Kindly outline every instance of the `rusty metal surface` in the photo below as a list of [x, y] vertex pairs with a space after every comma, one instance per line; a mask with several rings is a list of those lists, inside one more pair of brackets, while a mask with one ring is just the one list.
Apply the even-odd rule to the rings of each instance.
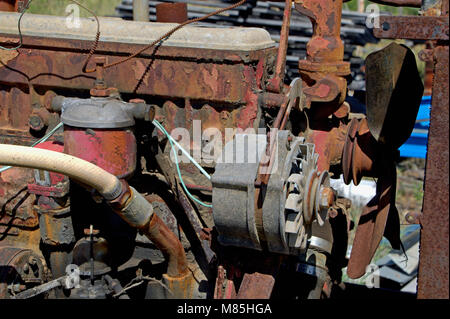
[[162, 252], [168, 259], [168, 265], [167, 274], [172, 277], [181, 277], [186, 275], [189, 271], [187, 265], [186, 255], [182, 244], [174, 234], [155, 213], [153, 214], [147, 228], [143, 231]]
[[448, 160], [449, 156], [449, 85], [448, 79], [449, 61], [449, 45], [435, 48], [435, 75], [433, 87], [432, 104], [429, 134], [424, 191], [423, 213], [420, 219], [422, 228], [421, 232], [418, 289], [418, 298], [449, 298], [449, 174]]
[[15, 2], [16, 4], [17, 0], [0, 0], [0, 11], [6, 11], [11, 12], [15, 11]]
[[379, 38], [400, 39], [413, 39], [442, 40], [449, 40], [449, 17], [416, 16], [406, 16], [400, 17], [380, 16], [380, 28], [374, 28], [374, 35]]
[[371, 134], [378, 143], [389, 145], [394, 149], [398, 148], [408, 139], [412, 132], [420, 105], [424, 87], [417, 68], [416, 61], [413, 52], [407, 47], [396, 43], [392, 43], [381, 50], [370, 54], [366, 59], [366, 97], [367, 121]]
[[[395, 165], [392, 161], [390, 167], [385, 167], [385, 172], [383, 176], [379, 177], [377, 184], [377, 192], [375, 196], [363, 209], [356, 232], [348, 265], [347, 273], [350, 278], [358, 278], [362, 276], [366, 273], [366, 268], [370, 263], [378, 247], [383, 235], [389, 239], [393, 248], [400, 249], [400, 231], [398, 218], [398, 213], [395, 207], [396, 177]], [[397, 218], [398, 228], [393, 227], [389, 228], [388, 219]], [[388, 230], [393, 233], [387, 234]]]
[[235, 288], [234, 283], [232, 280], [228, 280], [226, 276], [226, 272], [223, 266], [219, 266], [215, 285], [214, 295], [214, 299], [236, 299], [237, 294]]
[[36, 213], [33, 209], [33, 204], [35, 200], [35, 195], [27, 193], [27, 185], [33, 181], [33, 171], [28, 169], [18, 168], [13, 168], [11, 169], [0, 173], [0, 236], [12, 232], [14, 233], [17, 227], [21, 228], [32, 229], [38, 227], [38, 217]]
[[[138, 58], [120, 67], [109, 69], [104, 74], [109, 80], [109, 85], [115, 87], [122, 93], [132, 93], [136, 91], [140, 94], [157, 95], [233, 103], [241, 103], [245, 101], [246, 91], [253, 81], [246, 81], [245, 73], [249, 71], [254, 73], [253, 67], [245, 63], [253, 60], [246, 54], [242, 57], [233, 52], [227, 53], [223, 51], [206, 52], [197, 49], [160, 47], [154, 62], [149, 51], [146, 58]], [[35, 48], [31, 50], [24, 48], [19, 50], [20, 54], [11, 60], [0, 69], [1, 81], [13, 84], [27, 84], [30, 78], [35, 86], [44, 85], [54, 87], [70, 87], [74, 89], [89, 89], [93, 87], [95, 78], [81, 73], [85, 56], [79, 51], [78, 47], [88, 47], [90, 43], [78, 41], [57, 40], [43, 39], [39, 41], [24, 38], [27, 44], [35, 43], [35, 45], [53, 48], [54, 51]], [[99, 45], [98, 50], [102, 51], [107, 50], [109, 54], [128, 53], [133, 52], [139, 46], [129, 45], [104, 43]], [[199, 63], [205, 56], [209, 59], [213, 55], [219, 63]], [[108, 62], [114, 62], [118, 57], [108, 56]], [[69, 49], [69, 52], [55, 51], [59, 48]], [[143, 85], [136, 88], [140, 81]], [[151, 72], [147, 72], [147, 68], [151, 68]], [[186, 86], [186, 82], [193, 85]], [[176, 59], [169, 62], [172, 57]]]
[[318, 165], [318, 170], [322, 171], [329, 170], [330, 165], [334, 165], [338, 164], [341, 160], [341, 156], [344, 145], [346, 140], [346, 136], [348, 125], [346, 125], [341, 122], [338, 126], [333, 126], [323, 130], [311, 130], [307, 135], [307, 141], [316, 145], [315, 151], [319, 154]]
[[381, 38], [398, 38], [432, 40], [439, 40], [428, 43], [428, 50], [420, 56], [430, 63], [427, 68], [434, 64], [434, 74], [427, 77], [427, 84], [432, 80], [432, 98], [431, 119], [429, 132], [424, 192], [423, 213], [414, 222], [421, 222], [421, 239], [418, 284], [418, 298], [441, 298], [448, 299], [449, 295], [448, 284], [449, 279], [448, 254], [449, 249], [448, 232], [448, 105], [449, 92], [448, 87], [448, 56], [449, 52], [448, 43], [449, 36], [448, 21], [448, 1], [435, 0], [423, 2], [423, 16], [415, 17], [381, 17], [381, 25], [387, 21], [389, 25], [389, 30], [375, 29], [374, 34]]
[[342, 0], [335, 1], [327, 0], [308, 0], [298, 1], [295, 1], [295, 7], [300, 13], [309, 17], [313, 25], [313, 35], [307, 46], [307, 53], [306, 60], [299, 60], [299, 69], [302, 79], [309, 87], [305, 88], [304, 92], [308, 100], [307, 104], [317, 101], [324, 102], [331, 102], [338, 97], [338, 106], [345, 100], [346, 81], [343, 77], [350, 74], [350, 64], [343, 61], [344, 51], [344, 46], [340, 36], [342, 9]]
[[47, 274], [45, 269], [43, 260], [35, 253], [30, 249], [25, 249], [9, 246], [0, 246], [0, 299], [9, 298], [8, 289], [8, 285], [12, 283], [24, 283], [20, 286], [20, 290], [25, 290], [27, 284], [41, 284], [46, 278]]
[[181, 23], [188, 20], [187, 7], [187, 3], [161, 3], [156, 6], [156, 18], [157, 22]]
[[[152, 56], [152, 51], [121, 66], [107, 70], [104, 76], [108, 78], [108, 84], [116, 88], [122, 93], [137, 93], [146, 96], [158, 96], [187, 99], [187, 103], [195, 104], [196, 108], [191, 111], [204, 119], [215, 118], [212, 123], [221, 123], [222, 104], [232, 112], [232, 116], [223, 126], [232, 121], [237, 121], [237, 126], [242, 128], [255, 127], [258, 121], [258, 97], [255, 92], [262, 86], [268, 61], [277, 53], [275, 48], [244, 53], [240, 52], [167, 47], [161, 47], [156, 50], [158, 55]], [[0, 67], [1, 82], [11, 85], [28, 85], [29, 78], [36, 87], [68, 88], [82, 90], [88, 90], [93, 86], [95, 78], [81, 73], [81, 69], [85, 56], [79, 48], [86, 48], [91, 44], [85, 41], [49, 39], [33, 37], [24, 37], [27, 49], [20, 49], [21, 54], [10, 59]], [[98, 50], [104, 52], [110, 62], [120, 58], [112, 56], [118, 54], [128, 54], [142, 47], [134, 44], [100, 43]], [[12, 108], [12, 101], [5, 102], [8, 108], [3, 108], [0, 118], [0, 125], [4, 116], [13, 116], [24, 124], [14, 126], [28, 127], [28, 116], [26, 108], [16, 115], [18, 108]], [[12, 87], [11, 92], [22, 98], [26, 105], [27, 94]], [[164, 124], [169, 133], [175, 126], [171, 122]], [[204, 105], [207, 100], [210, 108], [198, 108], [198, 104]], [[0, 37], [0, 42], [4, 43], [8, 38]], [[10, 107], [13, 111], [11, 115], [7, 111]]]
[[267, 86], [268, 90], [273, 92], [280, 93], [284, 84], [285, 71], [286, 67], [286, 58], [288, 46], [289, 30], [290, 26], [290, 22], [292, 7], [292, 0], [285, 0], [285, 7], [283, 15], [283, 22], [280, 37], [279, 45], [274, 77], [270, 80]]
[[251, 274], [246, 273], [244, 276], [237, 295], [237, 299], [269, 299], [271, 295], [275, 282], [274, 276], [260, 273], [256, 272]]

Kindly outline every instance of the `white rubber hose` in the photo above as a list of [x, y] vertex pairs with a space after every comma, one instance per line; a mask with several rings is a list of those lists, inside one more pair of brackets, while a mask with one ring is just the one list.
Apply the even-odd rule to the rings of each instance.
[[12, 166], [38, 169], [50, 171], [65, 175], [83, 184], [91, 187], [95, 189], [108, 200], [116, 199], [121, 194], [121, 184], [118, 178], [99, 167], [84, 160], [62, 153], [47, 150], [15, 145], [0, 144], [0, 165], [7, 165]]

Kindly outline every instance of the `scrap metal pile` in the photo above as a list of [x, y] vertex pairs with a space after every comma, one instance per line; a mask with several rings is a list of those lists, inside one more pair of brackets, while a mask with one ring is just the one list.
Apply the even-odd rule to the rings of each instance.
[[[423, 91], [414, 53], [406, 46], [393, 43], [366, 57], [366, 103], [364, 111], [356, 112], [346, 100], [352, 65], [343, 59], [348, 50], [340, 35], [343, 27], [342, 0], [284, 0], [278, 45], [264, 28], [250, 27], [194, 25], [216, 15], [252, 8], [243, 0], [225, 6], [202, 17], [190, 20], [185, 5], [166, 3], [156, 6], [159, 23], [100, 18], [76, 0], [70, 0], [94, 16], [79, 19], [75, 28], [63, 17], [0, 11], [0, 298], [26, 299], [31, 298], [121, 299], [186, 298], [244, 299], [255, 298], [330, 298], [348, 293], [341, 281], [344, 267], [351, 278], [363, 277], [384, 235], [394, 249], [401, 249], [399, 216], [395, 204], [398, 149], [408, 138], [413, 130]], [[448, 199], [448, 167], [441, 165], [448, 157], [448, 56], [448, 1], [407, 1], [406, 6], [422, 7], [423, 17], [381, 17], [381, 27], [373, 31], [378, 38], [408, 38], [435, 41], [420, 57], [435, 63], [435, 72], [423, 215], [413, 222], [422, 224], [418, 297], [449, 297], [442, 285], [448, 278], [448, 217]], [[351, 223], [348, 212], [352, 203], [332, 188], [331, 180], [342, 177], [346, 184], [359, 184], [363, 177], [376, 178], [376, 194], [365, 206], [357, 226]], [[299, 77], [286, 81], [287, 58], [292, 54], [290, 25], [295, 25], [294, 11], [308, 18], [312, 25], [305, 55], [297, 64]], [[16, 11], [19, 1], [2, 0], [1, 10]], [[346, 258], [349, 232], [357, 227], [350, 258]], [[376, 0], [397, 5], [404, 0]], [[440, 202], [432, 199], [438, 194], [444, 196]]]

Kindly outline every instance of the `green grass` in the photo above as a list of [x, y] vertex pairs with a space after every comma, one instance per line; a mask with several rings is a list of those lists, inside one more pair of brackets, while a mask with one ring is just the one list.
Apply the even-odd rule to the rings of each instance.
[[[66, 13], [66, 8], [69, 4], [74, 3], [69, 0], [33, 0], [28, 11], [29, 13], [42, 14], [52, 15], [67, 16], [69, 12]], [[99, 16], [111, 16], [115, 15], [115, 7], [120, 4], [121, 0], [78, 0], [81, 4], [87, 7], [91, 10], [95, 12]], [[80, 17], [88, 17], [92, 15], [84, 9], [80, 8]]]
[[[377, 4], [380, 8], [381, 13], [382, 12], [390, 12], [394, 15], [418, 15], [419, 10], [418, 8], [400, 7], [386, 6], [388, 5], [381, 5]], [[348, 10], [357, 11], [358, 7], [358, 0], [352, 0], [343, 4], [343, 9]], [[373, 3], [368, 0], [364, 0], [365, 4], [364, 7], [366, 8], [369, 4]]]

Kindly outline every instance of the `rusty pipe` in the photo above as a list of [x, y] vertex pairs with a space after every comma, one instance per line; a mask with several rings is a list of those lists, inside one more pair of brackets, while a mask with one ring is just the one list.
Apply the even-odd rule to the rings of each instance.
[[306, 99], [306, 104], [309, 105], [313, 102], [334, 102], [338, 106], [344, 102], [346, 93], [347, 83], [344, 77], [350, 74], [350, 63], [343, 61], [344, 53], [344, 46], [340, 36], [342, 10], [343, 0], [294, 0], [296, 10], [305, 15], [311, 20], [313, 27], [313, 34], [311, 39], [306, 46], [307, 54], [306, 59], [299, 61], [299, 71], [302, 79], [306, 85], [304, 92]]
[[186, 277], [188, 275], [187, 258], [183, 247], [180, 241], [177, 237], [157, 215], [153, 213], [153, 208], [150, 202], [143, 196], [139, 193], [124, 180], [121, 180], [123, 190], [120, 196], [116, 199], [109, 202], [110, 205], [117, 214], [131, 226], [140, 230], [146, 237], [152, 241], [155, 245], [164, 255], [168, 262], [167, 276], [174, 278]]
[[286, 57], [288, 46], [288, 41], [290, 25], [291, 14], [292, 8], [292, 0], [285, 0], [285, 7], [283, 15], [283, 22], [281, 31], [278, 51], [274, 78], [269, 81], [267, 88], [267, 90], [277, 93], [280, 93], [282, 90], [284, 80], [286, 63]]
[[189, 271], [187, 265], [186, 255], [183, 247], [180, 241], [175, 235], [156, 214], [153, 214], [149, 224], [143, 230], [145, 234], [164, 255], [167, 259], [168, 263], [167, 275], [171, 277], [184, 277]]
[[340, 36], [342, 10], [343, 0], [295, 0], [295, 8], [301, 13], [311, 19], [313, 26], [313, 34], [312, 38], [307, 45], [307, 60], [318, 63], [322, 63], [339, 62], [343, 60], [344, 54], [344, 46]]

